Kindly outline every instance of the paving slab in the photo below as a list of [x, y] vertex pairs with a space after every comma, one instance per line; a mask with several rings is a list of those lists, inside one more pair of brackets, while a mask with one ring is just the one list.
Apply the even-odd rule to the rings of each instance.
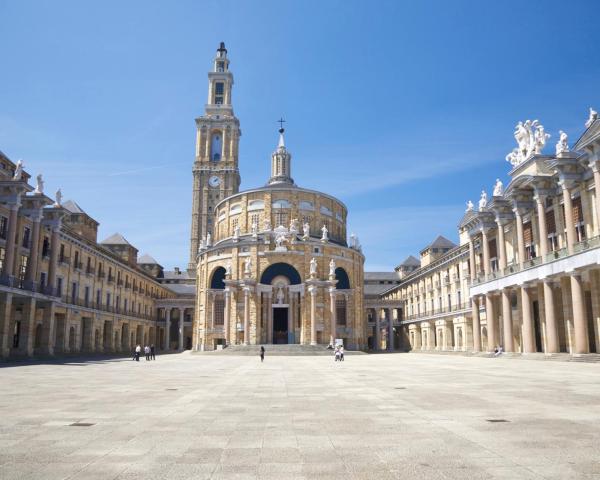
[[0, 373], [0, 479], [201, 479], [233, 478], [272, 479], [312, 479], [340, 477], [347, 479], [591, 479], [600, 477], [600, 364], [569, 362], [526, 362], [515, 359], [401, 354], [349, 356], [340, 364], [325, 356], [267, 357], [262, 365], [256, 357], [196, 355], [185, 353], [157, 357], [156, 362], [133, 362], [129, 359], [84, 359], [1, 365]]

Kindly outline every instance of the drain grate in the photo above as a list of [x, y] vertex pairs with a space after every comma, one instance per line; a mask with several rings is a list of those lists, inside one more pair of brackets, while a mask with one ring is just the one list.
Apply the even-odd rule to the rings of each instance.
[[511, 423], [508, 420], [504, 419], [486, 419], [487, 422], [492, 423]]
[[95, 425], [94, 423], [80, 422], [76, 422], [71, 424], [68, 426], [85, 427], [89, 427]]

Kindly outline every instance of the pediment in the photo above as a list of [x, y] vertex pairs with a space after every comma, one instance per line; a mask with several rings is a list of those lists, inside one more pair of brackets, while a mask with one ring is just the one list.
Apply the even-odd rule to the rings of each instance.
[[574, 147], [574, 150], [582, 150], [589, 145], [594, 142], [600, 139], [600, 119], [595, 119], [588, 129], [586, 129], [582, 135], [577, 141]]

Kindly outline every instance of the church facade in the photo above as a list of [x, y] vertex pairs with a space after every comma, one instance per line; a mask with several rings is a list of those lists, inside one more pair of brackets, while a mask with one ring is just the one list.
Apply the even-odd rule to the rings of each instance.
[[198, 128], [194, 177], [193, 213], [189, 270], [195, 268], [197, 293], [193, 337], [194, 349], [212, 350], [230, 345], [285, 344], [326, 345], [341, 341], [349, 348], [365, 348], [367, 343], [363, 309], [363, 273], [364, 257], [354, 236], [348, 246], [346, 226], [347, 209], [341, 201], [325, 193], [298, 187], [292, 178], [292, 156], [285, 144], [283, 127], [279, 131], [279, 141], [271, 159], [271, 175], [265, 186], [239, 192], [238, 145], [240, 135], [239, 122], [234, 116], [231, 100], [232, 75], [226, 50], [221, 43], [209, 78], [209, 94], [204, 116], [196, 120]]

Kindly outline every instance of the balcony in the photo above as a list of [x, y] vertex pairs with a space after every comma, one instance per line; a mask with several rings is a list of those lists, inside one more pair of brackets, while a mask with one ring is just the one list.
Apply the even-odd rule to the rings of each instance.
[[70, 265], [70, 257], [66, 256], [62, 255], [64, 256], [59, 256], [58, 262], [61, 264], [66, 265]]
[[95, 275], [95, 268], [91, 267], [87, 267], [85, 273], [87, 274], [85, 275], [91, 276]]
[[600, 235], [578, 243], [573, 246], [573, 252], [570, 256], [566, 248], [551, 252], [544, 257], [537, 257], [527, 260], [521, 265], [514, 263], [508, 266], [502, 272], [498, 271], [486, 278], [482, 276], [476, 279], [471, 286], [471, 295], [480, 295], [492, 291], [536, 281], [567, 272], [571, 272], [591, 266], [597, 265], [598, 261], [597, 249], [600, 248]]
[[424, 313], [419, 313], [405, 316], [401, 322], [408, 322], [421, 321], [440, 316], [444, 316], [448, 314], [455, 314], [456, 312], [467, 311], [470, 307], [470, 302], [467, 302], [459, 304], [453, 305], [450, 307], [446, 307], [430, 310]]

